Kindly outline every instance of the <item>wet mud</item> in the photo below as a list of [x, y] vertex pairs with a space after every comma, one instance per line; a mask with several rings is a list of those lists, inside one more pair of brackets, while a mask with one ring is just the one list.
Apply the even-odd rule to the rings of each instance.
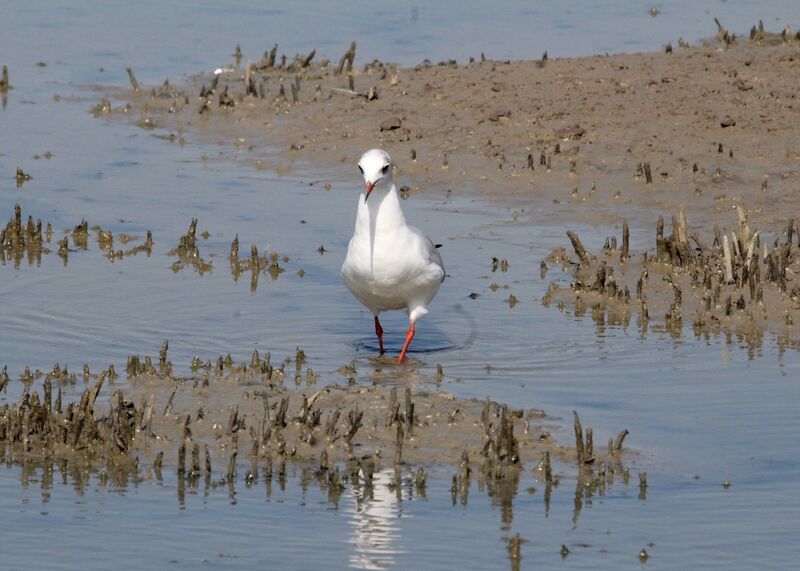
[[[84, 219], [73, 228], [58, 233], [64, 237], [58, 238], [49, 222], [44, 227], [41, 218], [34, 219], [32, 215], [27, 215], [27, 221], [23, 217], [21, 207], [17, 203], [14, 213], [0, 233], [0, 265], [12, 264], [15, 269], [21, 267], [23, 260], [30, 266], [39, 266], [42, 261], [42, 255], [56, 253], [67, 267], [70, 253], [89, 250], [90, 234], [96, 243], [97, 249], [103, 253], [108, 260], [112, 262], [127, 256], [133, 256], [142, 253], [149, 257], [152, 253], [154, 243], [152, 233], [148, 230], [144, 238], [120, 232], [116, 238], [116, 244], [123, 248], [115, 247], [115, 237], [113, 233], [98, 226], [89, 227], [88, 222]], [[137, 241], [143, 241], [138, 246], [131, 243]]]
[[[21, 267], [24, 260], [30, 268], [41, 265], [43, 255], [57, 253], [66, 268], [71, 255], [90, 250], [90, 240], [109, 262], [115, 262], [127, 257], [143, 254], [149, 258], [154, 252], [154, 241], [152, 232], [148, 230], [144, 237], [121, 232], [116, 235], [111, 231], [96, 225], [92, 226], [84, 219], [72, 228], [55, 233], [49, 221], [44, 228], [41, 219], [29, 214], [25, 220], [20, 206], [16, 204], [14, 213], [0, 233], [0, 265], [10, 264], [16, 269]], [[249, 276], [251, 292], [256, 292], [261, 276], [276, 280], [285, 270], [291, 258], [274, 251], [259, 255], [257, 245], [251, 245], [249, 257], [239, 257], [239, 239], [237, 235], [232, 242], [226, 262], [233, 280], [237, 281], [243, 276]], [[198, 220], [193, 218], [186, 233], [181, 235], [176, 246], [165, 253], [174, 259], [170, 267], [175, 274], [189, 267], [199, 275], [214, 271], [214, 258], [219, 257], [214, 253], [201, 254], [200, 243], [209, 237], [207, 230], [197, 235]], [[302, 277], [305, 271], [301, 268], [296, 271]]]
[[[800, 290], [794, 278], [798, 271], [793, 220], [775, 230], [797, 204], [793, 163], [800, 155], [800, 142], [776, 115], [791, 113], [792, 91], [786, 73], [800, 62], [797, 38], [756, 29], [750, 40], [735, 40], [722, 28], [715, 44], [666, 50], [662, 53], [514, 62], [479, 59], [462, 66], [450, 61], [404, 69], [377, 61], [355, 67], [356, 43], [337, 62], [315, 60], [315, 51], [289, 59], [272, 49], [259, 60], [227, 66], [175, 86], [167, 80], [157, 88], [143, 88], [128, 69], [132, 90], [110, 93], [90, 111], [97, 117], [123, 117], [144, 128], [167, 129], [171, 141], [190, 136], [216, 137], [252, 151], [266, 141], [283, 141], [283, 158], [345, 163], [360, 149], [378, 144], [408, 158], [400, 162], [401, 174], [415, 185], [404, 193], [457, 185], [497, 200], [526, 206], [532, 223], [543, 212], [555, 220], [587, 222], [603, 227], [626, 219], [620, 243], [613, 236], [596, 257], [569, 231], [574, 257], [559, 249], [541, 264], [542, 277], [553, 263], [574, 276], [568, 288], [553, 281], [543, 303], [573, 306], [576, 315], [590, 309], [596, 323], [629, 323], [633, 318], [645, 330], [653, 317], [678, 335], [687, 320], [697, 333], [724, 330], [757, 347], [764, 331], [779, 332], [785, 346], [798, 346], [792, 335]], [[592, 470], [596, 459], [590, 430], [585, 437], [576, 414], [576, 447], [570, 450], [551, 443], [535, 411], [515, 411], [492, 402], [462, 401], [441, 393], [397, 393], [397, 388], [331, 385], [311, 392], [316, 376], [296, 356], [295, 387], [286, 387], [288, 359], [277, 367], [255, 354], [250, 364], [236, 366], [230, 359], [192, 363], [193, 376], [174, 378], [165, 347], [156, 367], [151, 359], [129, 359], [130, 385], [110, 396], [108, 415], [95, 417], [94, 405], [104, 383], [113, 383], [113, 368], [94, 378], [86, 369], [82, 380], [96, 383], [71, 405], [52, 404], [53, 379], [77, 382], [57, 367], [49, 375], [25, 372], [23, 400], [3, 410], [4, 439], [28, 452], [101, 447], [160, 466], [176, 461], [179, 471], [187, 471], [187, 453], [206, 452], [209, 463], [228, 463], [227, 476], [233, 477], [240, 448], [254, 458], [277, 455], [308, 462], [324, 453], [324, 461], [364, 464], [385, 462], [392, 453], [395, 465], [457, 463], [479, 458], [482, 471], [533, 461], [548, 475], [550, 455]], [[18, 207], [0, 237], [4, 259], [33, 264], [55, 249], [66, 263], [71, 250], [88, 248], [89, 225], [83, 220], [51, 249], [52, 229], [24, 218]], [[229, 263], [234, 280], [249, 272], [254, 285], [263, 272], [276, 279], [289, 259], [276, 253], [240, 257], [238, 235], [231, 245]], [[169, 254], [174, 272], [190, 266], [201, 275], [213, 267], [198, 248], [197, 220]], [[655, 252], [631, 244], [627, 221], [646, 226], [655, 207], [680, 210], [665, 238], [663, 217], [656, 222]], [[117, 249], [113, 234], [93, 226], [98, 246], [111, 260], [152, 250], [152, 235], [130, 250]], [[623, 432], [598, 464], [601, 474], [622, 449]], [[713, 113], [694, 97], [706, 90], [715, 93]], [[29, 386], [39, 376], [45, 376], [42, 399]], [[726, 219], [734, 207], [739, 219], [735, 231]], [[713, 226], [713, 241], [693, 229]], [[497, 258], [492, 269], [508, 270], [508, 260]], [[682, 208], [691, 196], [691, 228]], [[118, 244], [138, 239], [120, 234]], [[167, 400], [160, 416], [155, 403]]]
[[[471, 484], [507, 500], [509, 511], [523, 476], [540, 483], [547, 498], [564, 478], [577, 480], [576, 504], [618, 481], [629, 484], [631, 476], [622, 459], [632, 454], [622, 447], [628, 431], [595, 446], [591, 427], [584, 429], [576, 412], [574, 417], [575, 447], [561, 446], [549, 434], [556, 425], [540, 410], [515, 409], [495, 402], [461, 399], [435, 388], [436, 379], [424, 379], [415, 371], [416, 383], [331, 384], [317, 387], [317, 376], [306, 364], [303, 350], [277, 363], [255, 351], [248, 363], [235, 363], [229, 355], [212, 360], [193, 359], [191, 376], [175, 376], [168, 356], [169, 344], [165, 341], [158, 357], [130, 356], [123, 381], [112, 366], [96, 374], [87, 367], [73, 373], [57, 365], [49, 372], [26, 370], [20, 379], [11, 378], [5, 369], [0, 376], [0, 392], [11, 383], [24, 383], [19, 400], [0, 408], [0, 445], [5, 464], [20, 464], [27, 471], [57, 465], [64, 474], [78, 471], [77, 483], [93, 476], [122, 485], [174, 473], [183, 485], [212, 487], [275, 479], [285, 485], [287, 466], [299, 468], [321, 484], [335, 500], [346, 486], [372, 488], [375, 473], [394, 469], [396, 488], [408, 484], [424, 496], [428, 474], [453, 471], [451, 493], [465, 505]], [[375, 358], [376, 371], [394, 367], [390, 362]], [[352, 363], [342, 374], [352, 373], [356, 365]]]
[[773, 332], [780, 350], [800, 348], [800, 339], [794, 327], [795, 320], [800, 318], [800, 284], [795, 280], [800, 270], [800, 258], [793, 218], [789, 221], [786, 230], [771, 240], [750, 227], [745, 211], [738, 207], [738, 229], [725, 232], [717, 225], [708, 233], [690, 233], [687, 217], [683, 209], [672, 220], [672, 232], [666, 237], [664, 217], [658, 219], [652, 248], [636, 252], [630, 248], [630, 234], [626, 223], [618, 242], [616, 235], [606, 238], [602, 250], [595, 255], [586, 249], [577, 234], [567, 231], [573, 253], [568, 255], [566, 248], [557, 248], [540, 264], [541, 277], [547, 276], [549, 263], [571, 274], [573, 279], [566, 285], [561, 279], [552, 280], [542, 302], [547, 306], [553, 305], [564, 311], [567, 307], [577, 316], [589, 314], [598, 327], [635, 324], [645, 335], [649, 327], [680, 337], [688, 324], [696, 336], [722, 335], [748, 349], [751, 358], [763, 347], [766, 333]]
[[[349, 164], [363, 149], [378, 146], [392, 150], [405, 193], [477, 194], [513, 207], [520, 223], [579, 224], [620, 231], [625, 223], [641, 234], [661, 232], [658, 212], [670, 217], [684, 209], [690, 213], [678, 239], [679, 257], [632, 239], [628, 251], [648, 252], [647, 263], [632, 253], [623, 266], [608, 266], [618, 293], [627, 297], [611, 311], [624, 322], [632, 306], [643, 307], [641, 323], [657, 315], [668, 331], [690, 322], [698, 333], [718, 332], [721, 327], [756, 341], [766, 331], [781, 337], [788, 346], [798, 345], [791, 325], [798, 318], [796, 248], [792, 248], [791, 221], [800, 210], [800, 196], [797, 192], [800, 143], [794, 124], [795, 73], [800, 65], [800, 39], [790, 32], [768, 32], [759, 22], [748, 37], [736, 38], [719, 23], [716, 38], [700, 46], [668, 45], [663, 52], [561, 59], [544, 57], [535, 61], [493, 61], [480, 56], [463, 65], [450, 60], [404, 68], [378, 61], [355, 66], [356, 43], [337, 60], [319, 59], [315, 51], [288, 58], [274, 47], [259, 58], [248, 59], [238, 51], [235, 62], [175, 84], [167, 80], [158, 87], [142, 87], [130, 71], [132, 90], [111, 91], [92, 111], [98, 117], [128, 120], [144, 128], [162, 128], [173, 141], [193, 137], [248, 151], [253, 166], [285, 172], [298, 160], [329, 166]], [[583, 262], [578, 270], [585, 273], [568, 294], [562, 286], [557, 296], [592, 307], [596, 267]], [[645, 268], [654, 275], [628, 300]], [[743, 240], [741, 217], [759, 229]], [[729, 261], [722, 260], [723, 236], [729, 241]], [[711, 303], [702, 297], [709, 288]]]
[[[238, 233], [231, 243], [228, 259], [231, 276], [235, 282], [244, 274], [250, 275], [251, 292], [255, 292], [259, 282], [259, 276], [267, 275], [273, 280], [277, 279], [279, 275], [287, 270], [279, 264], [286, 264], [290, 261], [289, 257], [274, 251], [260, 256], [257, 245], [251, 245], [249, 257], [240, 257], [239, 253], [240, 243]], [[201, 276], [206, 272], [213, 271], [213, 254], [204, 259], [201, 254], [198, 243], [197, 234], [198, 219], [192, 219], [187, 233], [181, 236], [177, 247], [170, 250], [167, 255], [179, 258], [172, 264], [172, 271], [178, 272], [187, 267], [191, 267]], [[205, 231], [200, 237], [204, 239], [209, 237]], [[304, 272], [301, 267], [297, 273], [302, 277]]]

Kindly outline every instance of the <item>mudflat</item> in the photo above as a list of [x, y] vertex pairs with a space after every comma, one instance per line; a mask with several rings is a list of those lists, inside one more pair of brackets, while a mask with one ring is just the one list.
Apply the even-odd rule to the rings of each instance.
[[284, 172], [299, 160], [330, 167], [335, 176], [367, 147], [383, 147], [393, 154], [403, 193], [473, 193], [514, 207], [521, 223], [593, 226], [611, 233], [604, 244], [583, 244], [576, 234], [541, 263], [543, 275], [554, 263], [574, 276], [569, 283], [556, 279], [543, 301], [569, 305], [576, 312], [599, 311], [598, 319], [679, 330], [690, 322], [698, 333], [723, 330], [758, 347], [765, 332], [776, 334], [784, 345], [798, 345], [793, 323], [800, 315], [797, 244], [794, 217], [800, 205], [797, 170], [800, 159], [795, 78], [800, 67], [800, 39], [755, 30], [751, 39], [735, 40], [722, 29], [716, 40], [701, 46], [667, 46], [663, 52], [524, 61], [492, 61], [481, 57], [462, 65], [449, 61], [402, 68], [378, 61], [355, 67], [355, 44], [336, 62], [315, 59], [316, 52], [280, 58], [275, 48], [256, 61], [244, 61], [153, 88], [140, 86], [131, 72], [133, 90], [111, 92], [92, 112], [99, 116], [125, 118], [143, 127], [166, 129], [175, 140], [196, 137], [250, 150], [254, 166]]

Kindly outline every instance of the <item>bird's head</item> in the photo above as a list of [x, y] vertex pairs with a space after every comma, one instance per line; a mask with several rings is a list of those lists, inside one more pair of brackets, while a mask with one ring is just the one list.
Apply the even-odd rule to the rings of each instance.
[[392, 160], [388, 153], [380, 149], [371, 149], [364, 153], [361, 157], [358, 163], [358, 167], [364, 178], [365, 184], [365, 203], [374, 187], [387, 188], [391, 185], [392, 171]]

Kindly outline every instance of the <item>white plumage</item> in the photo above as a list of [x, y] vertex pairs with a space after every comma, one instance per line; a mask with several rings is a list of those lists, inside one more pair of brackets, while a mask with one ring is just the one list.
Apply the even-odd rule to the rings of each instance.
[[441, 257], [433, 242], [418, 229], [408, 225], [403, 214], [397, 190], [392, 181], [392, 163], [389, 154], [379, 149], [372, 149], [363, 154], [358, 164], [365, 181], [365, 193], [359, 196], [354, 234], [350, 241], [346, 258], [341, 270], [345, 284], [355, 297], [373, 313], [380, 350], [383, 354], [382, 330], [378, 317], [381, 311], [407, 309], [410, 324], [405, 343], [397, 361], [402, 363], [414, 333], [416, 320], [428, 312], [427, 305], [432, 301], [446, 275]]

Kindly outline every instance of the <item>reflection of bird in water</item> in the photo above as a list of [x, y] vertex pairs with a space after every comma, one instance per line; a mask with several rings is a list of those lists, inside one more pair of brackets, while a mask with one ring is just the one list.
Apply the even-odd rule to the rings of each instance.
[[396, 188], [392, 181], [392, 163], [388, 153], [379, 149], [373, 149], [364, 153], [358, 164], [365, 181], [364, 200], [359, 197], [354, 235], [349, 243], [347, 255], [341, 270], [345, 283], [354, 296], [373, 313], [380, 353], [383, 354], [383, 332], [378, 316], [381, 311], [404, 309], [408, 311], [410, 324], [403, 347], [396, 362], [402, 363], [415, 332], [415, 321], [428, 312], [427, 306], [435, 296], [445, 275], [442, 259], [436, 247], [424, 233], [406, 223]]
[[359, 489], [352, 492], [352, 501], [354, 508], [352, 522], [354, 526], [353, 551], [350, 557], [350, 563], [353, 568], [373, 570], [387, 569], [394, 564], [396, 554], [401, 552], [393, 545], [399, 538], [399, 528], [394, 521], [401, 516], [401, 506], [395, 494], [388, 485], [394, 476], [393, 470], [384, 470], [373, 474], [373, 484], [371, 490], [362, 485]]

